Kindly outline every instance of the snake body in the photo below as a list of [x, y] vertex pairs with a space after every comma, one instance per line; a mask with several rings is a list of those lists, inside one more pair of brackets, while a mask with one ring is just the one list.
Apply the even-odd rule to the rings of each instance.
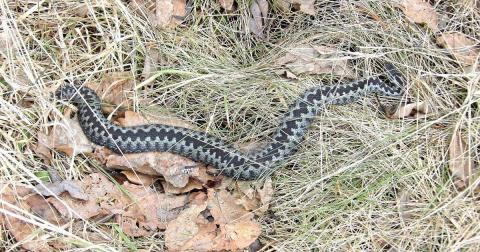
[[93, 143], [106, 147], [119, 154], [158, 151], [175, 153], [197, 161], [212, 165], [222, 174], [240, 180], [253, 180], [269, 174], [284, 160], [295, 152], [315, 116], [327, 105], [331, 104], [340, 105], [350, 103], [371, 92], [389, 96], [397, 96], [401, 94], [405, 83], [403, 77], [391, 64], [387, 63], [385, 66], [389, 84], [378, 77], [374, 77], [341, 85], [316, 87], [308, 90], [290, 106], [276, 131], [267, 145], [255, 154], [246, 155], [221, 139], [203, 132], [178, 127], [159, 124], [155, 124], [131, 127], [123, 127], [113, 124], [102, 114], [100, 100], [94, 91], [86, 87], [80, 87], [70, 84], [65, 84], [56, 91], [57, 98], [62, 100], [71, 101], [78, 109], [78, 116], [81, 127], [85, 134]]

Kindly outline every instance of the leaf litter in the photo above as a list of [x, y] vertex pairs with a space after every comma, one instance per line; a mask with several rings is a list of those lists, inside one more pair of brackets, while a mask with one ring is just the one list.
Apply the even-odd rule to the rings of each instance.
[[424, 24], [428, 27], [434, 31], [438, 30], [439, 17], [435, 9], [428, 1], [420, 0], [402, 0], [399, 5], [402, 10], [407, 18], [408, 18], [415, 23]]
[[353, 71], [349, 66], [346, 58], [342, 54], [335, 49], [327, 46], [307, 45], [299, 45], [294, 47], [286, 49], [287, 53], [276, 61], [276, 65], [284, 69], [277, 71], [278, 74], [286, 74], [288, 78], [297, 79], [297, 74], [332, 74], [349, 77], [353, 77]]
[[[125, 234], [132, 237], [144, 237], [165, 229], [166, 245], [171, 250], [184, 249], [229, 250], [244, 249], [256, 241], [261, 232], [261, 225], [255, 220], [255, 216], [263, 214], [268, 208], [273, 192], [271, 178], [263, 182], [242, 182], [208, 174], [206, 165], [166, 152], [158, 152], [118, 155], [103, 147], [91, 145], [81, 130], [77, 120], [67, 118], [68, 127], [57, 127], [53, 129], [70, 129], [69, 133], [75, 141], [65, 141], [64, 136], [67, 132], [39, 134], [39, 145], [43, 145], [47, 151], [36, 153], [47, 157], [52, 149], [74, 155], [82, 153], [93, 157], [105, 165], [109, 170], [121, 170], [127, 179], [120, 184], [99, 173], [93, 173], [80, 180], [63, 180], [40, 184], [36, 186], [37, 197], [45, 198], [45, 205], [54, 210], [57, 219], [78, 221], [85, 220], [99, 221], [105, 219], [113, 219]], [[129, 104], [124, 95], [134, 89], [123, 73], [109, 75], [95, 88], [94, 83], [88, 83], [89, 87], [94, 87], [97, 93], [113, 104]], [[124, 127], [155, 123], [173, 125], [198, 130], [194, 125], [169, 115], [150, 117], [146, 117], [131, 111], [125, 111], [114, 117], [114, 122]], [[88, 148], [77, 151], [79, 143], [88, 144]], [[160, 190], [155, 189], [154, 180], [160, 180], [161, 184]], [[229, 193], [227, 184], [235, 189]]]

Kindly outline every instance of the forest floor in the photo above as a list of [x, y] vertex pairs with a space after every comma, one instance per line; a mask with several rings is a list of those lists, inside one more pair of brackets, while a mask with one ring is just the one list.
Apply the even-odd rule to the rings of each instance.
[[[475, 0], [425, 2], [421, 0], [382, 1], [218, 0], [103, 1], [1, 1], [0, 39], [1, 68], [0, 103], [0, 194], [2, 233], [0, 247], [39, 250], [57, 249], [114, 251], [203, 250], [295, 251], [320, 250], [431, 251], [480, 250], [479, 162], [480, 102], [480, 3]], [[75, 107], [54, 98], [53, 92], [67, 81], [96, 88], [106, 105], [105, 114], [118, 124], [130, 126], [143, 119], [148, 124], [156, 115], [168, 113], [178, 124], [204, 131], [233, 144], [242, 146], [264, 142], [275, 130], [288, 106], [308, 88], [348, 82], [383, 73], [382, 62], [392, 63], [405, 77], [407, 84], [401, 97], [367, 96], [345, 106], [328, 106], [318, 115], [297, 152], [268, 178], [258, 182], [238, 182], [224, 178], [208, 177], [202, 169], [196, 175], [174, 176], [159, 165], [185, 167], [191, 160], [174, 161], [177, 156], [115, 156], [92, 145], [82, 136], [75, 118]], [[146, 159], [158, 174], [138, 175]], [[134, 167], [135, 172], [114, 173], [111, 167]]]

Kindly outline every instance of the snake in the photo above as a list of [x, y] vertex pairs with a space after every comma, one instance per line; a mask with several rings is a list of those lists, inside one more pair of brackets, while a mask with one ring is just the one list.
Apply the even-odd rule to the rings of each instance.
[[390, 63], [383, 63], [386, 75], [378, 75], [344, 84], [316, 86], [307, 90], [289, 106], [268, 143], [261, 149], [250, 154], [246, 154], [220, 138], [201, 131], [161, 124], [151, 124], [128, 127], [124, 127], [114, 124], [102, 114], [100, 97], [90, 88], [69, 83], [62, 84], [55, 92], [56, 98], [64, 102], [68, 102], [77, 107], [77, 116], [82, 130], [89, 140], [98, 145], [104, 146], [118, 154], [153, 152], [168, 152], [181, 155], [195, 161], [202, 162], [215, 168], [215, 174], [221, 174], [239, 180], [256, 180], [269, 175], [280, 167], [285, 160], [296, 152], [314, 118], [328, 105], [344, 105], [355, 101], [370, 93], [388, 96], [401, 96], [405, 86], [405, 80], [402, 74]]

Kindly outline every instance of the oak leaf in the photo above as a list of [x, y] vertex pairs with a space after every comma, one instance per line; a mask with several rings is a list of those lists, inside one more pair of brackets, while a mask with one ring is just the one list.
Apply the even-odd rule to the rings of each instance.
[[480, 50], [478, 46], [479, 42], [472, 39], [468, 37], [464, 34], [459, 32], [448, 32], [440, 35], [437, 39], [437, 44], [446, 48], [453, 54], [455, 58], [457, 58], [462, 65], [466, 66], [470, 66], [475, 64], [479, 60]]
[[416, 23], [425, 24], [431, 29], [435, 31], [438, 29], [438, 15], [434, 8], [428, 1], [420, 0], [401, 0], [400, 6], [405, 15], [411, 20]]

